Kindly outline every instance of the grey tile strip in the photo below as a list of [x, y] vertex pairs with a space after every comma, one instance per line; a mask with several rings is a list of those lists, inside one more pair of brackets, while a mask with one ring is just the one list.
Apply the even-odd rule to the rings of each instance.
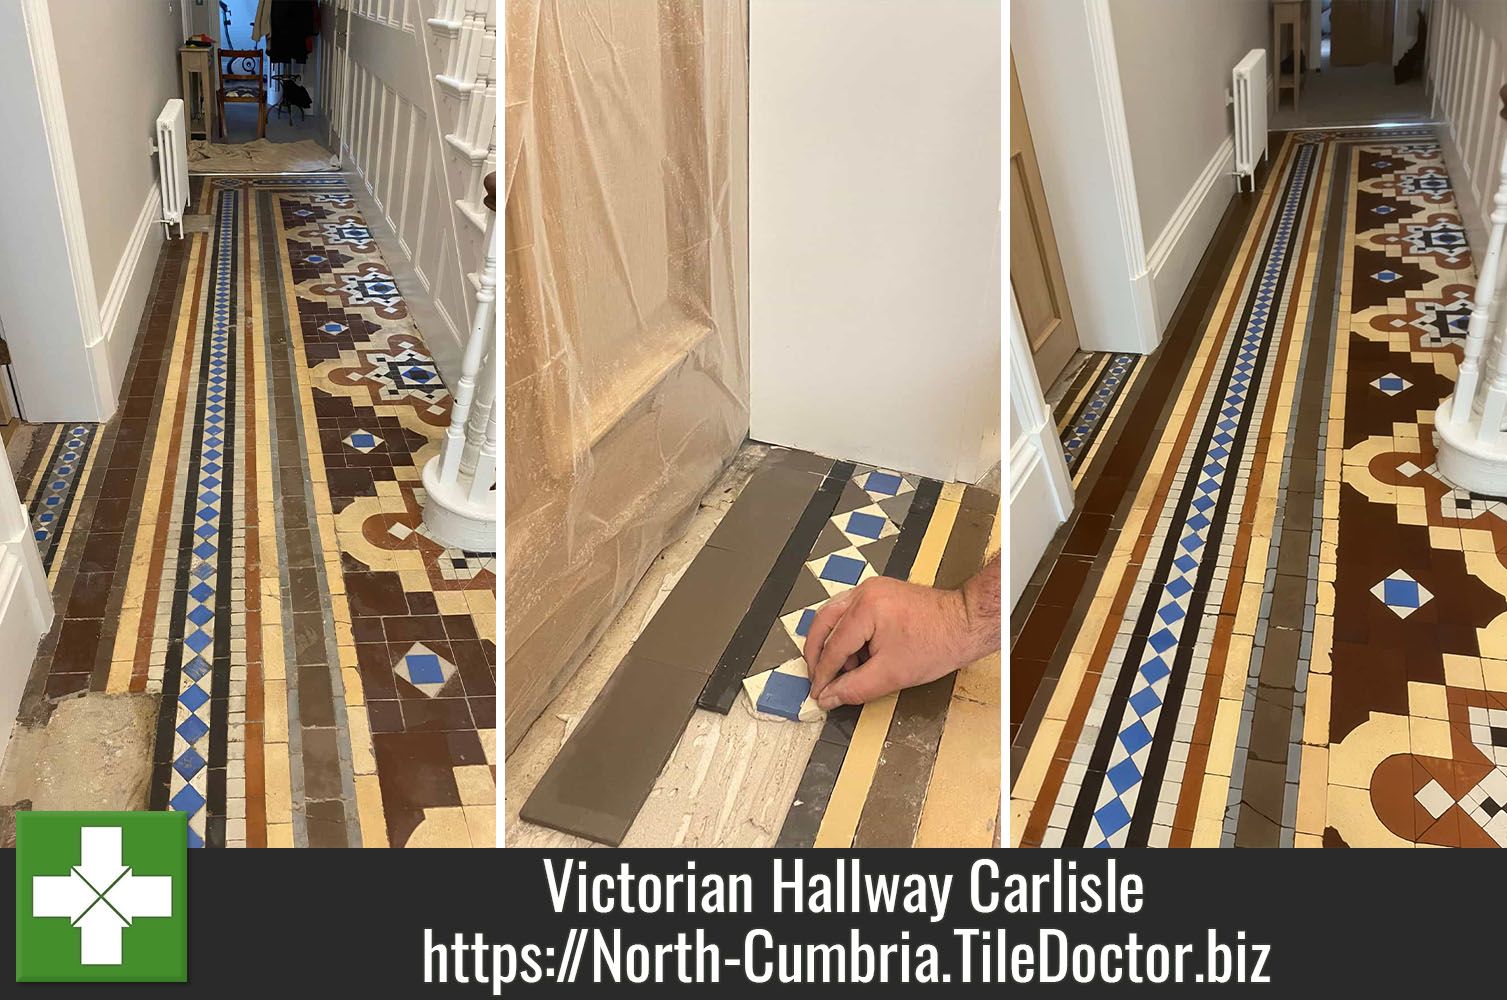
[[1254, 847], [1292, 846], [1304, 699], [1317, 595], [1317, 566], [1322, 514], [1322, 469], [1327, 425], [1329, 380], [1334, 349], [1349, 186], [1350, 149], [1337, 143], [1330, 146], [1335, 158], [1321, 229], [1317, 272], [1297, 376], [1298, 395], [1290, 418], [1265, 582], [1267, 595], [1261, 606], [1241, 714], [1221, 842], [1223, 846]]
[[[280, 583], [286, 674], [294, 842], [296, 846], [360, 846], [349, 730], [329, 589], [315, 516], [311, 476], [303, 444], [305, 437], [290, 324], [286, 313], [271, 194], [260, 190], [255, 194], [259, 216], [264, 279], [264, 331], [269, 381], [269, 444], [277, 474], [275, 482]], [[291, 547], [287, 541], [292, 534], [308, 535], [309, 546]], [[313, 812], [318, 812], [318, 822], [309, 822]]]
[[778, 551], [772, 540], [787, 536], [821, 484], [831, 462], [800, 453], [777, 450], [770, 453], [612, 675], [521, 809], [521, 819], [614, 846], [622, 841], [677, 742], [716, 663], [768, 575]]

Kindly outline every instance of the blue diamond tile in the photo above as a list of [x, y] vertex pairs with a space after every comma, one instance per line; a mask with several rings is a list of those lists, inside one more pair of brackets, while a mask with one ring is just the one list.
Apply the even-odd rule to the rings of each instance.
[[1142, 776], [1133, 759], [1127, 758], [1114, 767], [1109, 769], [1106, 776], [1117, 794], [1122, 794], [1141, 780]]
[[210, 698], [196, 683], [185, 688], [179, 697], [179, 701], [191, 712], [196, 712]]
[[1162, 628], [1148, 637], [1148, 642], [1157, 653], [1164, 653], [1176, 643], [1176, 639], [1168, 629]]
[[1140, 673], [1148, 682], [1153, 684], [1170, 673], [1170, 669], [1161, 657], [1156, 657], [1143, 664], [1140, 669]]
[[203, 632], [196, 630], [184, 639], [184, 643], [196, 653], [202, 653], [205, 648], [210, 645], [212, 641], [210, 637]]
[[1384, 583], [1384, 603], [1392, 607], [1416, 608], [1421, 606], [1418, 584], [1413, 580], [1387, 579]]
[[1094, 815], [1102, 831], [1107, 835], [1111, 835], [1130, 823], [1130, 817], [1126, 809], [1119, 799], [1113, 799], [1097, 810]]
[[445, 677], [438, 656], [431, 653], [411, 654], [404, 657], [404, 664], [409, 678], [416, 684], [444, 683]]
[[1128, 703], [1138, 716], [1144, 719], [1146, 715], [1160, 707], [1162, 703], [1161, 697], [1150, 687], [1140, 689], [1129, 697]]
[[776, 671], [769, 673], [764, 689], [756, 705], [758, 711], [793, 720], [798, 722], [801, 705], [810, 691], [810, 681], [806, 678]]
[[1138, 720], [1125, 728], [1119, 735], [1120, 741], [1129, 754], [1133, 754], [1151, 742], [1152, 736], [1143, 723]]
[[866, 564], [860, 560], [838, 554], [834, 554], [829, 556], [818, 576], [823, 579], [855, 586], [858, 581]]
[[191, 816], [198, 812], [206, 804], [202, 795], [190, 785], [186, 785], [174, 795], [170, 801], [172, 808], [177, 811], [183, 812]]
[[209, 727], [196, 715], [191, 715], [177, 727], [177, 731], [187, 743], [192, 744], [197, 742], [207, 732]]
[[197, 626], [203, 626], [214, 617], [214, 612], [204, 605], [200, 604], [186, 614], [187, 619]]
[[200, 657], [196, 656], [183, 665], [183, 672], [189, 676], [192, 680], [197, 681], [203, 678], [210, 670], [210, 666]]

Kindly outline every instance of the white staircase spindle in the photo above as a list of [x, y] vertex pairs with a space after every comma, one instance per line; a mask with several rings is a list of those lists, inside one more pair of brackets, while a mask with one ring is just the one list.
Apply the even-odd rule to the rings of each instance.
[[477, 377], [485, 357], [489, 354], [493, 338], [496, 268], [495, 225], [489, 239], [486, 259], [481, 273], [472, 328], [462, 359], [462, 371], [452, 394], [453, 402], [450, 425], [447, 429], [441, 456], [440, 477], [442, 482], [455, 482], [460, 471], [473, 400], [477, 394]]
[[[1451, 417], [1456, 424], [1466, 422], [1477, 407], [1478, 391], [1482, 382], [1482, 361], [1491, 331], [1491, 322], [1504, 234], [1507, 229], [1507, 145], [1504, 145], [1499, 186], [1494, 196], [1494, 207], [1490, 216], [1491, 226], [1486, 249], [1481, 261], [1464, 350], [1453, 397], [1456, 401]], [[1497, 359], [1493, 356], [1489, 358], [1494, 368]]]
[[492, 407], [489, 413], [470, 487], [470, 502], [478, 505], [490, 502], [496, 480], [497, 425], [495, 407]]

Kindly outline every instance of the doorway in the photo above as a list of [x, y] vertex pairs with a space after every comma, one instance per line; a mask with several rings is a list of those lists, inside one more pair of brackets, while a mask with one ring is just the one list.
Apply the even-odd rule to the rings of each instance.
[[[257, 51], [261, 52], [261, 75], [267, 103], [265, 131], [261, 128], [259, 106], [253, 102], [230, 102], [225, 105], [223, 138], [216, 128], [213, 143], [244, 144], [262, 138], [271, 143], [321, 141], [324, 130], [317, 117], [319, 69], [321, 54], [321, 5], [314, 0], [205, 0], [190, 7], [190, 33], [208, 35], [220, 50]], [[245, 71], [245, 65], [227, 69], [223, 58], [216, 70], [220, 73]], [[307, 108], [298, 104], [307, 97]]]
[[[1432, 0], [1307, 0], [1303, 5], [1305, 50], [1301, 60], [1301, 85], [1295, 98], [1288, 89], [1279, 89], [1268, 125], [1274, 130], [1378, 124], [1427, 122], [1431, 111], [1423, 83], [1424, 52], [1427, 46], [1427, 18]], [[1285, 40], [1278, 67], [1288, 70], [1293, 57]]]
[[1079, 339], [1068, 296], [1064, 275], [1012, 57], [1010, 73], [1010, 280], [1040, 382], [1049, 387], [1078, 351]]

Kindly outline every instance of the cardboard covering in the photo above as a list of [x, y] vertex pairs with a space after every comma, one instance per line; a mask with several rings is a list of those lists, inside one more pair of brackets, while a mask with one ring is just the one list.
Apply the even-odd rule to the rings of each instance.
[[747, 226], [747, 10], [742, 0], [508, 0], [506, 5], [505, 152], [505, 744], [510, 750], [586, 655], [656, 555], [683, 530], [699, 499], [734, 455], [748, 429]]

